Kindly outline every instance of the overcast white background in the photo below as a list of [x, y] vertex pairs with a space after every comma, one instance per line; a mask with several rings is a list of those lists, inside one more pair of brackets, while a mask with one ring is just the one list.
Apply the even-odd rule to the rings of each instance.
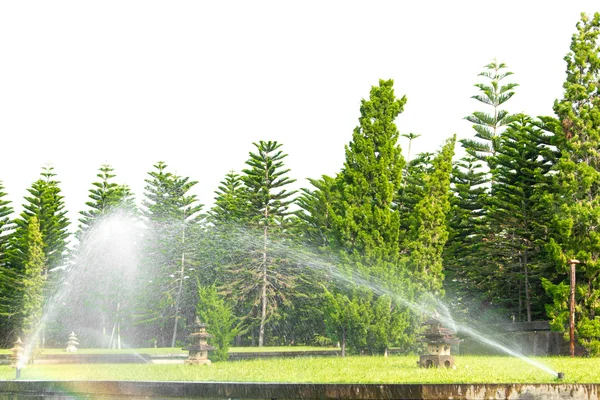
[[[495, 58], [508, 65], [520, 87], [507, 105], [508, 111], [550, 116], [554, 99], [561, 98], [566, 56], [580, 13], [600, 11], [599, 1], [310, 1], [5, 1], [0, 3], [0, 178], [16, 210], [20, 210], [26, 190], [48, 162], [55, 168], [72, 221], [78, 218], [100, 165], [106, 162], [115, 168], [116, 182], [130, 185], [139, 202], [143, 194], [144, 180], [155, 162], [163, 159], [172, 171], [199, 181], [194, 191], [202, 203], [210, 205], [219, 182], [229, 170], [241, 171], [255, 140], [276, 140], [282, 143], [291, 177], [299, 180], [295, 187], [307, 186], [305, 178], [335, 173], [342, 167], [344, 151], [359, 117], [359, 102], [380, 79], [394, 79], [397, 96], [407, 95], [405, 110], [396, 121], [400, 132], [422, 134], [413, 144], [413, 152], [434, 151], [455, 132], [461, 139], [474, 134], [464, 117], [482, 106], [471, 98], [483, 66]], [[405, 151], [407, 139], [400, 139]]]

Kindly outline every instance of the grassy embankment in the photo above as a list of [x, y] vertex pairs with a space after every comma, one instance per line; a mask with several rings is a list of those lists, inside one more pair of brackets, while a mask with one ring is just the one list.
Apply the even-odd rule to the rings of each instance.
[[[319, 383], [534, 383], [557, 382], [553, 376], [516, 358], [495, 356], [457, 356], [456, 361], [457, 369], [421, 369], [416, 366], [417, 356], [391, 356], [387, 357], [320, 357], [261, 359], [214, 363], [208, 366], [127, 364], [33, 365], [22, 370], [21, 379], [31, 380], [150, 380], [205, 381]], [[548, 357], [535, 359], [566, 375], [565, 383], [600, 383], [599, 359], [589, 359], [561, 357]], [[7, 366], [0, 366], [0, 379], [14, 379], [15, 371]]]

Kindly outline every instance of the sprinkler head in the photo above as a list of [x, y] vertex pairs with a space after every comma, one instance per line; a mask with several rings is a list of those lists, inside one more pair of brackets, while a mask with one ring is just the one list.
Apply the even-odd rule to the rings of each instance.
[[564, 372], [558, 372], [557, 374], [557, 378], [558, 380], [562, 380], [566, 377], [565, 376]]
[[17, 367], [16, 370], [16, 375], [15, 380], [20, 379], [21, 372], [21, 368], [19, 367]]

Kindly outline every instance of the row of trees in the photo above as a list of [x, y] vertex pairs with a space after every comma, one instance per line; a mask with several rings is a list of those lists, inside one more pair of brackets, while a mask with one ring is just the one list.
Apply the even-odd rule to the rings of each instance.
[[[408, 100], [395, 97], [392, 80], [380, 82], [361, 103], [359, 122], [346, 149], [345, 163], [338, 174], [309, 180], [312, 187], [293, 191], [281, 142], [257, 141], [241, 173], [229, 172], [218, 187], [213, 208], [205, 210], [191, 190], [198, 182], [169, 172], [166, 164], [160, 161], [149, 174], [139, 210], [128, 187], [114, 182], [113, 168], [102, 165], [71, 247], [68, 251], [69, 226], [60, 189], [51, 168], [46, 168], [29, 190], [21, 215], [11, 220], [12, 210], [0, 185], [0, 336], [7, 346], [17, 334], [29, 333], [39, 325], [44, 297], [47, 304], [64, 304], [44, 324], [44, 337], [61, 343], [74, 325], [91, 327], [79, 337], [90, 344], [118, 346], [122, 335], [130, 345], [176, 346], [189, 332], [197, 314], [212, 325], [223, 349], [231, 340], [250, 345], [320, 343], [339, 343], [343, 352], [386, 353], [391, 345], [413, 350], [420, 316], [409, 308], [427, 294], [446, 297], [455, 309], [481, 320], [508, 319], [527, 321], [549, 317], [555, 329], [563, 331], [568, 319], [567, 259], [576, 258], [582, 261], [577, 283], [577, 339], [592, 352], [600, 352], [599, 250], [596, 228], [600, 220], [597, 191], [600, 184], [600, 166], [597, 153], [600, 136], [600, 66], [599, 51], [600, 13], [590, 17], [582, 15], [568, 55], [564, 98], [554, 104], [555, 117], [532, 117], [503, 110], [517, 88], [504, 64], [495, 62], [486, 66], [475, 97], [485, 109], [467, 116], [475, 131], [474, 139], [460, 141], [467, 156], [453, 162], [456, 137], [449, 138], [436, 153], [423, 153], [406, 162], [399, 145], [400, 134], [394, 122]], [[110, 220], [130, 223], [132, 246], [103, 252], [97, 227]], [[410, 144], [420, 135], [404, 134]], [[65, 282], [77, 288], [65, 290]]]
[[581, 260], [576, 283], [577, 340], [593, 353], [600, 353], [599, 282], [598, 243], [596, 239], [599, 213], [597, 190], [600, 176], [597, 155], [600, 121], [600, 100], [599, 96], [600, 72], [599, 53], [600, 15], [583, 15], [572, 38], [571, 51], [565, 58], [567, 68], [563, 99], [554, 102], [555, 117], [533, 117], [523, 114], [511, 114], [501, 108], [514, 95], [517, 84], [505, 82], [511, 74], [504, 64], [491, 63], [482, 74], [487, 82], [476, 85], [480, 91], [474, 98], [486, 105], [488, 112], [475, 112], [466, 119], [473, 123], [475, 139], [461, 141], [467, 155], [455, 164], [453, 176], [453, 205], [449, 220], [450, 238], [445, 254], [446, 286], [456, 294], [454, 301], [471, 314], [485, 319], [489, 305], [501, 308], [514, 319], [527, 321], [549, 318], [554, 329], [563, 331], [568, 324], [568, 259]]

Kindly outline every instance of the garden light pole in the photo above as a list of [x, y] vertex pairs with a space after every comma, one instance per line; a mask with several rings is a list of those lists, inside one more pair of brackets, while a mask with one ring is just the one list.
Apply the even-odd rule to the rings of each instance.
[[570, 310], [569, 333], [570, 340], [569, 342], [570, 356], [574, 358], [574, 337], [575, 315], [575, 297], [576, 275], [575, 266], [581, 262], [575, 259], [569, 260], [570, 268]]

